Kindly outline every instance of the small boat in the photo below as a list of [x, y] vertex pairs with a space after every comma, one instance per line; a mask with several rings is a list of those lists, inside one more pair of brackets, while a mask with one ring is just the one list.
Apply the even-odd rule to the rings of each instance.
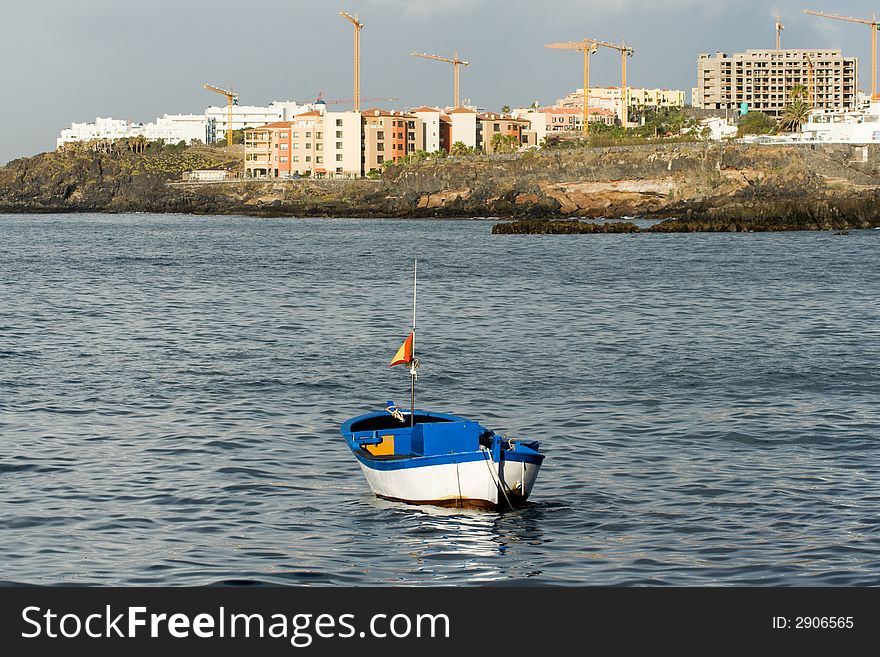
[[401, 364], [408, 365], [411, 378], [411, 404], [408, 410], [401, 409], [390, 400], [384, 410], [364, 414], [347, 420], [341, 426], [341, 433], [358, 462], [373, 493], [379, 497], [394, 501], [462, 508], [473, 508], [499, 511], [523, 505], [529, 497], [544, 458], [536, 441], [515, 440], [499, 435], [475, 421], [447, 413], [415, 409], [415, 384], [420, 363], [415, 357], [417, 261], [414, 266], [413, 303], [413, 329], [391, 362], [391, 367]]

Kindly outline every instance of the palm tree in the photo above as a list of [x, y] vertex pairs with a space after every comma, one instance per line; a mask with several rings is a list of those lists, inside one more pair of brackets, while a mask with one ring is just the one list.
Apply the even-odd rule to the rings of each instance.
[[801, 100], [806, 100], [807, 95], [807, 91], [806, 87], [802, 84], [796, 84], [792, 86], [789, 94], [792, 101]]
[[450, 154], [453, 156], [461, 156], [469, 154], [470, 150], [464, 143], [460, 141], [456, 141], [451, 148]]
[[786, 107], [781, 118], [781, 127], [786, 131], [795, 131], [800, 132], [802, 124], [807, 122], [810, 112], [810, 107], [804, 100], [797, 99]]

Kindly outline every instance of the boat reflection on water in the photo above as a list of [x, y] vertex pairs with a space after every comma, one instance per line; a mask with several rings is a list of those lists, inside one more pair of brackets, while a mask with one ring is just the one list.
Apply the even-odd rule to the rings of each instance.
[[534, 550], [537, 555], [546, 541], [541, 528], [544, 512], [540, 504], [530, 504], [514, 511], [501, 514], [488, 514], [482, 511], [439, 507], [427, 505], [406, 505], [375, 498], [369, 502], [374, 507], [393, 514], [393, 523], [399, 531], [393, 532], [393, 549], [402, 554], [408, 554], [414, 561], [415, 569], [400, 573], [402, 578], [415, 582], [428, 579], [441, 584], [445, 574], [459, 582], [465, 572], [469, 582], [483, 584], [503, 580], [507, 581], [541, 576], [541, 570], [512, 572], [510, 562], [503, 557], [509, 552], [518, 552], [517, 563], [519, 568], [531, 562], [523, 554]]

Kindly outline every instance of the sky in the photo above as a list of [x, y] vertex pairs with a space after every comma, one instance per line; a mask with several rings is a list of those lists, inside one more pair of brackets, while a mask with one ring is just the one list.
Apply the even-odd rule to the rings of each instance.
[[[592, 38], [617, 42], [623, 39], [636, 50], [627, 67], [630, 87], [666, 87], [690, 91], [695, 84], [698, 53], [775, 47], [774, 15], [782, 14], [782, 47], [838, 48], [859, 59], [861, 89], [870, 91], [870, 32], [867, 26], [803, 15], [805, 8], [868, 19], [877, 8], [863, 0], [771, 0], [546, 0], [121, 0], [3, 0], [0, 9], [0, 162], [53, 149], [59, 132], [73, 122], [88, 122], [99, 116], [148, 122], [165, 113], [202, 113], [207, 106], [224, 103], [222, 98], [201, 88], [204, 83], [235, 88], [242, 105], [266, 105], [275, 100], [312, 101], [321, 90], [327, 99], [350, 99], [353, 95], [352, 69], [353, 29], [337, 12], [357, 13], [362, 23], [361, 97], [399, 97], [389, 108], [452, 104], [452, 66], [410, 56], [413, 50], [447, 56], [456, 51], [472, 65], [462, 70], [461, 97], [490, 110], [533, 103], [550, 104], [582, 85], [581, 59], [577, 53], [543, 48], [544, 43]], [[616, 52], [605, 48], [591, 58], [591, 86], [620, 84], [620, 59]]]

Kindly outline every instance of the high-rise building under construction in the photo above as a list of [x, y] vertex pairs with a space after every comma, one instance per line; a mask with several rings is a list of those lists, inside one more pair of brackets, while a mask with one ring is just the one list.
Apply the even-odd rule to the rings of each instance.
[[858, 60], [854, 57], [844, 57], [839, 49], [761, 49], [728, 55], [724, 53], [700, 54], [697, 60], [697, 94], [693, 101], [695, 106], [705, 109], [725, 109], [738, 110], [745, 105], [749, 111], [760, 111], [775, 117], [779, 117], [793, 98], [792, 91], [796, 85], [802, 86], [808, 103], [812, 108], [840, 111], [855, 110], [857, 105], [858, 83]]

